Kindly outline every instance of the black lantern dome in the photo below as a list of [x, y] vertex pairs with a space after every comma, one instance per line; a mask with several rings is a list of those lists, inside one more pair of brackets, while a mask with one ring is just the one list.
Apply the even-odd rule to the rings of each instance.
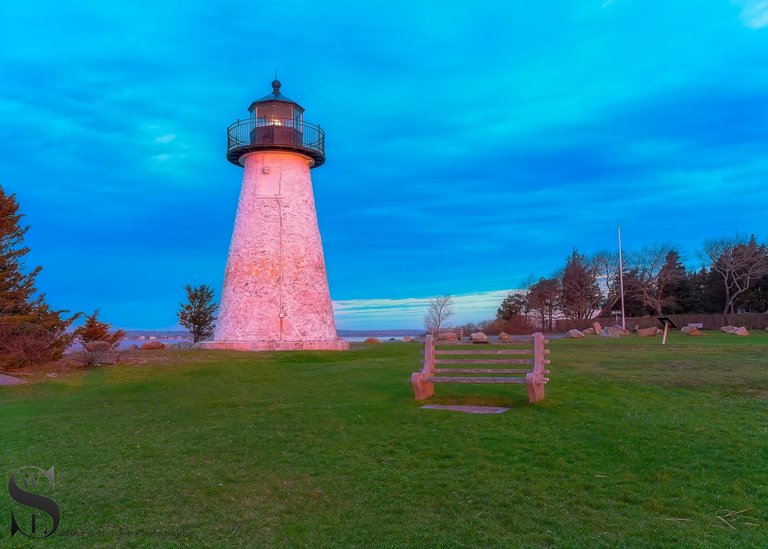
[[312, 160], [311, 167], [318, 167], [325, 162], [324, 143], [324, 131], [318, 126], [303, 121], [304, 108], [284, 95], [280, 92], [281, 82], [275, 79], [272, 83], [273, 92], [253, 102], [248, 109], [251, 115], [249, 119], [237, 121], [228, 128], [227, 160], [237, 165], [243, 165], [243, 156], [251, 152], [272, 150], [297, 152], [307, 156]]

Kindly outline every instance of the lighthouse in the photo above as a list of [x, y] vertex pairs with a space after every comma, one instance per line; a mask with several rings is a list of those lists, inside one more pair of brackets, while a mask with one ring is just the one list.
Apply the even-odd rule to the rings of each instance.
[[304, 121], [304, 108], [281, 93], [281, 82], [273, 80], [271, 93], [253, 102], [248, 109], [250, 117], [228, 126], [227, 160], [244, 169], [240, 195], [227, 262], [218, 319], [213, 340], [202, 345], [206, 348], [254, 351], [283, 350], [346, 350], [349, 345], [337, 337], [315, 204], [310, 170], [325, 163], [325, 134], [319, 126]]

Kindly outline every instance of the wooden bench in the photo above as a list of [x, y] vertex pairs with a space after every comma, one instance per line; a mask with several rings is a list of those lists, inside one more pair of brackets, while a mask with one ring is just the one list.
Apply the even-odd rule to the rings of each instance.
[[[539, 331], [526, 340], [494, 341], [489, 344], [499, 349], [435, 349], [435, 338], [430, 334], [425, 339], [423, 369], [412, 374], [411, 379], [416, 400], [424, 400], [434, 395], [434, 383], [469, 383], [500, 384], [515, 383], [527, 385], [529, 402], [534, 403], [544, 399], [544, 385], [550, 380], [544, 375], [550, 372], [543, 367], [551, 363], [545, 357], [550, 351], [544, 347], [549, 341]], [[439, 347], [459, 346], [461, 343], [438, 342]], [[529, 365], [529, 368], [511, 369], [498, 366], [519, 365]], [[526, 358], [510, 358], [510, 355], [521, 355]], [[436, 368], [435, 365], [448, 367]], [[467, 365], [474, 366], [468, 369]]]

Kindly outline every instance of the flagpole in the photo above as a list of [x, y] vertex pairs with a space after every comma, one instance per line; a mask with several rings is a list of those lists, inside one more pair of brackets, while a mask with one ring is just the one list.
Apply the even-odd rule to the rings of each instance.
[[626, 329], [625, 318], [624, 288], [623, 283], [623, 263], [621, 241], [621, 234], [620, 225], [618, 225], [618, 235], [619, 257], [619, 272], [620, 284], [621, 306], [622, 328]]

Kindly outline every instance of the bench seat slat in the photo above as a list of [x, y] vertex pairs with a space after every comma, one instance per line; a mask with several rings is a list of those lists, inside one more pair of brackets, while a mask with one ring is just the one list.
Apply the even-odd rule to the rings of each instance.
[[[485, 344], [495, 346], [519, 346], [524, 345], [529, 346], [532, 344], [532, 340], [508, 340], [502, 341], [490, 340], [482, 343]], [[435, 347], [446, 346], [456, 346], [460, 345], [467, 346], [475, 346], [477, 345], [470, 341], [441, 340], [434, 342]]]
[[491, 368], [487, 369], [441, 368], [437, 368], [432, 371], [435, 373], [448, 374], [457, 373], [455, 374], [463, 373], [504, 374], [523, 374], [532, 373], [532, 370], [528, 369], [511, 369]]
[[533, 354], [533, 349], [513, 349], [491, 350], [447, 350], [437, 349], [433, 352], [437, 355], [520, 355]]
[[511, 364], [533, 364], [533, 359], [506, 359], [502, 360], [494, 359], [437, 359], [433, 361], [435, 365], [442, 364], [502, 364], [506, 365]]
[[518, 378], [510, 377], [429, 377], [426, 381], [434, 383], [482, 383], [505, 384], [515, 383], [516, 384], [522, 384], [526, 383], [525, 377], [516, 377]]

